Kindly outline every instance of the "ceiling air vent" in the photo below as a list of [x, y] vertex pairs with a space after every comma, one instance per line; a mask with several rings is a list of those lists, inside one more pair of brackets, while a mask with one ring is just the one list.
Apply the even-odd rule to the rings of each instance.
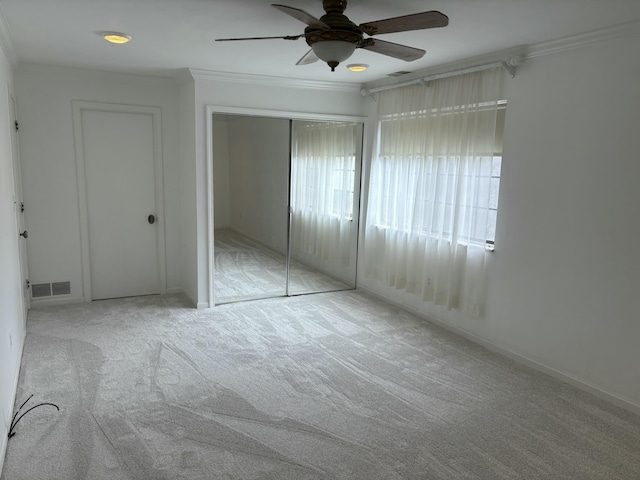
[[404, 75], [411, 73], [412, 72], [406, 71], [396, 71], [398, 72], [391, 73], [386, 76], [392, 77], [396, 77]]

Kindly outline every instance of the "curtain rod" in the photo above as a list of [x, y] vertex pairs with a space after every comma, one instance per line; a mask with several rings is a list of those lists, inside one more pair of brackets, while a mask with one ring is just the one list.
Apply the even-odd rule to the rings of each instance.
[[475, 72], [487, 70], [500, 67], [505, 69], [510, 73], [512, 78], [515, 77], [516, 69], [522, 62], [522, 57], [518, 56], [514, 56], [507, 61], [500, 61], [451, 71], [443, 73], [431, 75], [395, 84], [375, 87], [369, 89], [363, 88], [360, 92], [362, 96], [366, 96], [371, 95], [376, 101], [375, 93], [383, 91], [421, 83], [426, 85], [430, 81], [442, 79]]

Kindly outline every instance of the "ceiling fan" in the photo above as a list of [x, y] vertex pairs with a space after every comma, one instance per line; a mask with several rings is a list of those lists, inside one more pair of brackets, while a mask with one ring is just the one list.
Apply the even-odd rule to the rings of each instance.
[[278, 4], [272, 4], [275, 8], [307, 24], [303, 34], [287, 36], [234, 38], [217, 39], [216, 41], [260, 40], [273, 39], [296, 40], [303, 37], [311, 48], [295, 65], [305, 65], [321, 60], [327, 63], [332, 71], [343, 61], [351, 56], [356, 48], [360, 48], [407, 61], [420, 59], [426, 52], [421, 49], [372, 38], [373, 35], [442, 27], [447, 26], [449, 21], [447, 16], [437, 11], [430, 11], [380, 20], [356, 25], [343, 14], [348, 0], [323, 0], [323, 8], [326, 13], [319, 19], [300, 9]]

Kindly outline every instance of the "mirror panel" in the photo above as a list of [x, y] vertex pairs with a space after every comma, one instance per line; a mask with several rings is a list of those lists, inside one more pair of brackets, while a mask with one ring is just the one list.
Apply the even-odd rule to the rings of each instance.
[[290, 250], [289, 295], [293, 295], [350, 289], [355, 289], [360, 172], [362, 139], [362, 125], [348, 122], [294, 121], [292, 125], [290, 214]]
[[286, 295], [286, 265], [288, 210], [288, 184], [290, 149], [290, 121], [286, 119], [234, 115], [214, 114], [213, 120], [214, 232], [214, 266], [215, 270], [214, 289], [215, 304]]

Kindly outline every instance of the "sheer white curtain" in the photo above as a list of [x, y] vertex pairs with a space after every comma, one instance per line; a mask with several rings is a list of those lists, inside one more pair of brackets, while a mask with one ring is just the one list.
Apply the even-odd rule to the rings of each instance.
[[293, 147], [291, 181], [292, 231], [292, 254], [297, 255], [307, 255], [324, 261], [333, 262], [346, 266], [349, 261], [352, 216], [356, 144], [356, 125], [348, 123], [316, 122], [295, 121], [293, 131]]
[[378, 101], [378, 123], [377, 150], [372, 161], [365, 239], [366, 275], [384, 281], [389, 285], [420, 296], [423, 300], [453, 308], [460, 308], [475, 316], [481, 316], [484, 310], [486, 242], [493, 239], [497, 204], [497, 188], [492, 188], [491, 173], [500, 168], [500, 154], [496, 154], [496, 123], [499, 109], [504, 108], [503, 70], [497, 69], [432, 82], [429, 86], [417, 85], [381, 92]]

